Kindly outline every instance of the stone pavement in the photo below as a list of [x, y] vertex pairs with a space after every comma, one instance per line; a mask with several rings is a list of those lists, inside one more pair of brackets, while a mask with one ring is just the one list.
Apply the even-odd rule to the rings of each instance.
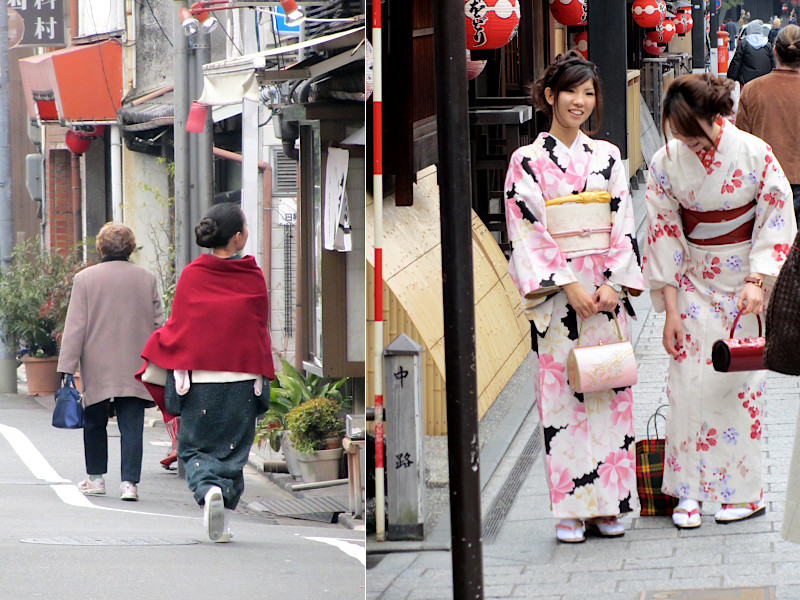
[[[509, 489], [504, 484], [513, 477], [524, 477], [518, 491], [498, 500], [511, 504], [495, 538], [483, 542], [484, 598], [528, 598], [546, 600], [636, 600], [644, 591], [774, 586], [777, 600], [800, 600], [800, 546], [783, 541], [779, 535], [800, 395], [800, 378], [769, 373], [763, 431], [765, 516], [727, 525], [716, 524], [712, 516], [720, 504], [706, 502], [702, 508], [703, 526], [694, 530], [677, 530], [669, 517], [640, 517], [637, 513], [625, 518], [626, 536], [615, 539], [588, 537], [586, 543], [571, 545], [556, 542], [541, 451], [528, 470], [520, 470], [518, 460], [530, 447], [529, 440], [538, 434], [538, 416], [534, 408], [528, 414], [483, 491], [481, 500], [483, 516], [498, 496]], [[377, 554], [381, 546], [368, 538], [367, 600], [444, 600], [453, 599], [450, 551], [418, 551]], [[647, 293], [634, 301], [638, 319], [631, 331], [639, 368], [639, 380], [634, 389], [634, 411], [637, 439], [644, 438], [647, 419], [659, 404], [666, 402], [667, 356], [660, 343], [664, 315], [653, 312]], [[641, 235], [643, 186], [635, 195], [638, 230]]]

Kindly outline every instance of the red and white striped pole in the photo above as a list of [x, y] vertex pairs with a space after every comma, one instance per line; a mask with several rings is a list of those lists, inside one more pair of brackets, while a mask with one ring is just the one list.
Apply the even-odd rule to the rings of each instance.
[[382, 171], [382, 66], [381, 15], [381, 0], [372, 0], [372, 34], [373, 56], [373, 199], [374, 221], [374, 321], [373, 334], [374, 356], [374, 386], [375, 448], [376, 540], [385, 541], [384, 437], [383, 374], [382, 364], [383, 352], [382, 250], [383, 240], [382, 206], [383, 200]]

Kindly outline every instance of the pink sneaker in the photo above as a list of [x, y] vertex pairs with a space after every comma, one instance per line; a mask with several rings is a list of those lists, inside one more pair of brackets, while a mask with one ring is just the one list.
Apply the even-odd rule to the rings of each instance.
[[101, 477], [94, 479], [87, 475], [86, 479], [78, 484], [79, 491], [86, 495], [105, 495], [106, 492], [105, 487], [104, 479]]
[[123, 481], [120, 486], [120, 496], [121, 500], [128, 501], [138, 501], [138, 492], [137, 485], [129, 481]]

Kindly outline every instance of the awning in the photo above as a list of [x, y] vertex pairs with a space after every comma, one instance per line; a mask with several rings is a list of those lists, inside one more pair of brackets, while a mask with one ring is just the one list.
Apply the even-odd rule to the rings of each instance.
[[123, 125], [123, 131], [143, 131], [173, 125], [174, 117], [173, 92], [167, 92], [159, 96], [136, 105], [132, 104], [121, 107], [117, 113], [119, 122]]
[[[358, 47], [365, 35], [365, 27], [359, 27], [289, 45], [203, 65], [204, 87], [199, 103], [216, 106], [241, 103], [244, 98], [258, 103], [260, 86], [267, 81], [288, 81], [308, 79], [321, 72], [326, 72], [355, 60], [364, 60], [363, 45]], [[352, 54], [344, 52], [334, 57], [307, 67], [299, 66], [282, 69], [266, 69], [266, 59], [293, 52], [310, 47], [327, 50], [333, 50], [357, 47], [357, 51]]]
[[58, 120], [72, 122], [90, 122], [115, 121], [121, 103], [122, 83], [121, 60], [121, 45], [111, 40], [95, 44], [76, 46], [18, 60], [29, 117], [33, 119], [38, 116], [43, 120]]

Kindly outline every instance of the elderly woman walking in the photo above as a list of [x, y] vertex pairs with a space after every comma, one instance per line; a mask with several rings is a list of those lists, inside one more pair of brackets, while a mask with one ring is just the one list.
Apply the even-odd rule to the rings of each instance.
[[107, 423], [112, 407], [119, 426], [121, 442], [121, 500], [137, 501], [142, 462], [144, 409], [153, 404], [145, 387], [133, 378], [139, 367], [141, 349], [154, 330], [162, 324], [163, 318], [156, 276], [149, 271], [128, 261], [136, 245], [134, 234], [128, 226], [118, 223], [106, 223], [97, 235], [96, 247], [101, 257], [101, 262], [78, 273], [74, 279], [59, 356], [58, 372], [73, 374], [80, 367], [85, 407], [84, 446], [87, 477], [77, 487], [86, 495], [102, 495], [106, 493], [104, 476], [107, 472], [108, 452]]

